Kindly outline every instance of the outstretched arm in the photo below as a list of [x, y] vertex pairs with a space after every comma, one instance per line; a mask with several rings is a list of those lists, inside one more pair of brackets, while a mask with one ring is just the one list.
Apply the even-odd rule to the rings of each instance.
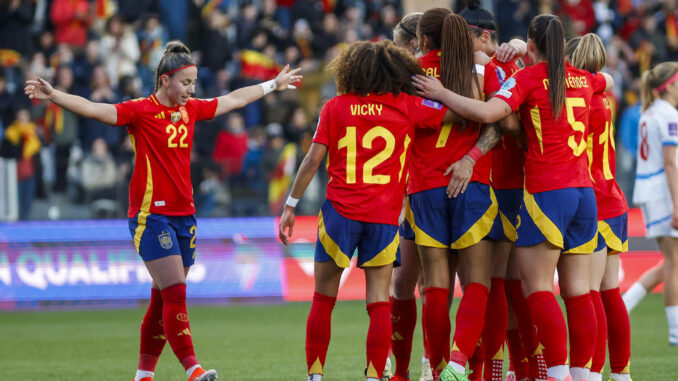
[[[296, 176], [290, 192], [290, 197], [297, 200], [301, 198], [305, 190], [315, 174], [319, 166], [322, 162], [328, 150], [327, 146], [317, 143], [312, 143], [309, 151], [303, 160]], [[286, 203], [279, 225], [279, 237], [282, 242], [287, 245], [292, 234], [295, 221], [294, 213], [296, 202], [294, 207]]]
[[289, 71], [289, 65], [286, 65], [274, 80], [255, 85], [244, 87], [236, 90], [224, 96], [218, 97], [218, 105], [215, 113], [215, 117], [223, 114], [235, 109], [241, 108], [261, 98], [273, 90], [282, 91], [296, 88], [292, 85], [298, 82], [302, 79], [302, 75], [297, 75], [301, 69], [299, 68]]
[[92, 102], [79, 96], [71, 95], [55, 89], [44, 79], [38, 77], [33, 80], [29, 80], [25, 82], [26, 86], [24, 90], [25, 94], [31, 99], [44, 100], [49, 100], [69, 111], [87, 118], [91, 118], [110, 125], [115, 125], [117, 120], [117, 108], [112, 104]]
[[418, 91], [418, 95], [425, 98], [437, 100], [443, 103], [449, 108], [464, 118], [487, 124], [496, 122], [512, 113], [511, 107], [504, 101], [497, 98], [492, 98], [486, 102], [468, 98], [452, 92], [443, 87], [438, 79], [418, 75], [413, 78], [413, 82]]

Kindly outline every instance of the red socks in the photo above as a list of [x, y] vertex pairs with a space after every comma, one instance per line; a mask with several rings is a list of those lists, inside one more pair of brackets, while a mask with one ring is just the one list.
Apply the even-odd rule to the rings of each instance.
[[447, 302], [449, 290], [444, 288], [434, 288], [432, 287], [425, 290], [425, 296], [426, 300], [425, 304], [424, 323], [428, 342], [429, 358], [432, 369], [434, 373], [442, 371], [446, 366], [449, 360], [450, 352], [450, 338], [451, 326]]
[[381, 379], [389, 353], [390, 347], [391, 330], [390, 307], [390, 302], [376, 302], [367, 305], [367, 309], [370, 319], [366, 345], [367, 363], [366, 377], [373, 378]]
[[506, 280], [505, 285], [506, 291], [511, 303], [517, 322], [518, 327], [526, 355], [528, 356], [529, 362], [530, 374], [533, 379], [547, 379], [547, 370], [537, 335], [533, 323], [529, 305], [522, 292], [521, 280]]
[[198, 364], [195, 355], [192, 340], [186, 304], [186, 284], [178, 284], [161, 290], [163, 306], [162, 318], [165, 334], [173, 351], [186, 370]]
[[484, 348], [483, 344], [479, 343], [476, 348], [472, 356], [469, 358], [468, 363], [469, 368], [472, 372], [468, 377], [470, 381], [483, 381], [483, 366]]
[[332, 312], [337, 298], [320, 294], [316, 292], [313, 297], [313, 300], [307, 321], [306, 332], [306, 357], [309, 374], [322, 374], [331, 335], [331, 318]]
[[604, 306], [602, 301], [600, 292], [593, 290], [590, 291], [596, 316], [597, 329], [594, 353], [591, 366], [591, 372], [601, 373], [606, 359], [607, 333], [607, 322], [605, 314]]
[[539, 342], [544, 349], [543, 353], [546, 364], [548, 368], [560, 365], [565, 365], [567, 361], [567, 329], [561, 309], [553, 293], [549, 291], [539, 291], [528, 296], [527, 301], [531, 315], [532, 321], [537, 328]]
[[[570, 345], [570, 367], [573, 368], [579, 367], [584, 368], [589, 367], [594, 353], [596, 333], [596, 320], [594, 307], [592, 301], [591, 294], [587, 293], [579, 296], [563, 298], [565, 303], [568, 318], [568, 326]], [[546, 345], [547, 349], [550, 346]]]
[[425, 315], [426, 317], [425, 311], [426, 313], [425, 300], [425, 295], [422, 295], [422, 311], [421, 315], [422, 331], [422, 335], [424, 351], [424, 356], [426, 359], [430, 359], [429, 345], [428, 342], [427, 334], [426, 325], [424, 322], [426, 319]]
[[391, 302], [391, 321], [392, 325], [391, 346], [396, 361], [395, 375], [407, 378], [412, 348], [413, 336], [417, 319], [417, 310], [416, 299], [404, 300], [397, 299], [394, 297]]
[[508, 308], [505, 291], [505, 282], [503, 278], [492, 278], [491, 283], [491, 287], [488, 299], [487, 305], [492, 307], [486, 310], [485, 319], [485, 324], [483, 329], [482, 338], [484, 349], [484, 377], [486, 381], [502, 381], [503, 347], [508, 326]]
[[522, 380], [523, 378], [530, 377], [528, 357], [523, 347], [521, 337], [518, 329], [512, 329], [507, 331], [507, 340], [509, 351], [510, 364], [512, 366], [518, 380]]
[[606, 313], [608, 330], [609, 350], [610, 365], [612, 373], [629, 373], [630, 357], [630, 325], [628, 313], [625, 307], [619, 288], [601, 291], [601, 297]]
[[138, 365], [138, 369], [153, 372], [157, 363], [159, 357], [164, 347], [167, 340], [165, 336], [162, 322], [163, 318], [163, 304], [161, 291], [152, 288], [150, 302], [148, 308], [141, 324], [140, 347], [140, 352]]
[[449, 359], [465, 367], [468, 359], [472, 356], [483, 330], [489, 293], [489, 289], [481, 283], [470, 283], [465, 288], [464, 293], [457, 312], [455, 330], [452, 351]]

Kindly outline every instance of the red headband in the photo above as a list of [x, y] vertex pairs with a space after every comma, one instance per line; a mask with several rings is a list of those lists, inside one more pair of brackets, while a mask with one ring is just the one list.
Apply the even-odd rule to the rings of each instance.
[[168, 72], [162, 75], [166, 75], [168, 76], [180, 70], [191, 67], [195, 67], [197, 65], [191, 64], [189, 65], [183, 66]]
[[660, 93], [664, 91], [668, 85], [669, 85], [674, 82], [678, 79], [678, 72], [677, 72], [665, 82], [657, 88], [657, 91]]
[[468, 24], [469, 27], [473, 29], [480, 30], [482, 32], [486, 31], [491, 34], [497, 33], [496, 32], [495, 30], [487, 29], [482, 28], [474, 25]]

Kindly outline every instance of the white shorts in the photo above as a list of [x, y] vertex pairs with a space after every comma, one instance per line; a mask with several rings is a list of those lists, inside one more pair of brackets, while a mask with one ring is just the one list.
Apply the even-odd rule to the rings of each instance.
[[644, 217], [646, 228], [646, 238], [654, 238], [668, 236], [678, 238], [678, 230], [671, 227], [672, 209], [673, 208], [671, 200], [666, 198], [664, 199], [654, 200], [641, 205], [641, 209]]

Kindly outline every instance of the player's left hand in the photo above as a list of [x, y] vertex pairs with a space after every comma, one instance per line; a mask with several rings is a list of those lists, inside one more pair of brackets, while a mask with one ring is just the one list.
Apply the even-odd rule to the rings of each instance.
[[[287, 245], [289, 242], [289, 240], [293, 233], [293, 229], [295, 222], [294, 208], [286, 205], [285, 207], [279, 223], [279, 237], [283, 244]], [[284, 232], [288, 229], [288, 233]]]
[[297, 89], [293, 84], [297, 83], [301, 81], [303, 77], [302, 75], [297, 75], [301, 70], [301, 68], [297, 68], [293, 70], [289, 70], [289, 64], [287, 64], [277, 76], [275, 79], [276, 89], [278, 91], [283, 91], [289, 89]]
[[456, 197], [460, 194], [464, 193], [473, 174], [474, 162], [465, 156], [451, 165], [445, 172], [445, 176], [452, 174], [448, 185], [446, 191], [448, 198]]
[[516, 47], [509, 43], [506, 42], [501, 44], [499, 48], [495, 52], [495, 56], [500, 63], [506, 63], [514, 60], [521, 52]]
[[415, 75], [412, 79], [413, 84], [417, 90], [417, 95], [424, 98], [435, 100], [440, 100], [445, 89], [441, 82], [437, 78], [420, 75]]

